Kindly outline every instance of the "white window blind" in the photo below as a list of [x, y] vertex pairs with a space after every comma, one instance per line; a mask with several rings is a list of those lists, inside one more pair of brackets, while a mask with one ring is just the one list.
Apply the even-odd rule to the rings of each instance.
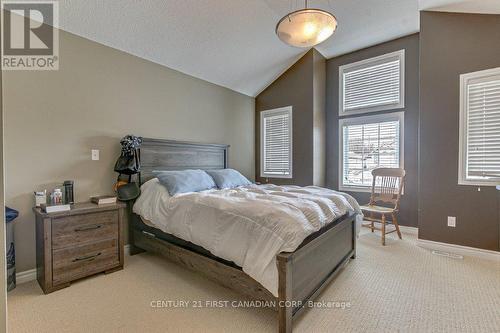
[[379, 167], [392, 167], [396, 168], [402, 166], [402, 144], [403, 113], [398, 113], [394, 114], [382, 115], [367, 117], [341, 119], [341, 133], [340, 143], [341, 142], [340, 188], [347, 190], [363, 189], [368, 190], [372, 187], [372, 170]]
[[462, 158], [459, 178], [462, 182], [476, 185], [487, 184], [500, 184], [500, 68], [496, 69], [467, 74], [461, 77], [462, 98], [461, 113], [461, 154]]
[[261, 112], [261, 177], [284, 178], [292, 178], [292, 106], [283, 108], [265, 111]]
[[339, 68], [340, 84], [340, 114], [358, 113], [400, 108], [404, 107], [404, 50], [386, 54], [381, 56], [342, 66]]

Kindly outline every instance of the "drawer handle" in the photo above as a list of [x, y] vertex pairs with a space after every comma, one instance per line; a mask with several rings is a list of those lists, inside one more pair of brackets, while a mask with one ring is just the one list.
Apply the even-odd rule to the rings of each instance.
[[72, 260], [72, 262], [77, 262], [81, 261], [92, 260], [101, 255], [101, 252], [98, 253], [94, 255], [83, 257], [79, 257]]
[[86, 231], [99, 229], [100, 227], [101, 229], [102, 225], [94, 225], [96, 226], [91, 226], [76, 228], [75, 231], [76, 232]]

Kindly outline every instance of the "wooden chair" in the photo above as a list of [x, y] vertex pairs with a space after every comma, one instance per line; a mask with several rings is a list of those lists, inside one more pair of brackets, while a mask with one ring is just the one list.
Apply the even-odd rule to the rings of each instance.
[[[364, 227], [370, 228], [373, 233], [376, 230], [380, 230], [382, 234], [382, 245], [385, 245], [385, 235], [396, 231], [400, 239], [402, 238], [397, 219], [397, 214], [399, 210], [399, 204], [402, 191], [404, 184], [405, 170], [400, 168], [379, 168], [372, 171], [373, 178], [371, 195], [369, 205], [360, 206], [365, 216], [365, 219], [371, 222], [363, 224]], [[396, 229], [386, 232], [386, 223], [392, 223]], [[374, 227], [374, 222], [381, 222], [381, 228]], [[392, 207], [378, 206], [379, 203], [389, 205], [395, 205]], [[386, 216], [390, 216], [392, 220], [388, 220]]]

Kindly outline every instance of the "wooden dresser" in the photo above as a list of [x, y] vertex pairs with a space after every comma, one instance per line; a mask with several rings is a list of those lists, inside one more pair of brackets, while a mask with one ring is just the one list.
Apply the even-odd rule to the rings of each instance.
[[72, 206], [72, 211], [53, 213], [44, 213], [38, 208], [33, 208], [36, 218], [36, 251], [37, 279], [45, 294], [63, 288], [68, 287], [72, 281], [101, 272], [107, 273], [122, 269], [124, 257], [123, 219], [126, 205], [121, 203], [106, 205], [98, 205], [91, 203], [79, 203]]

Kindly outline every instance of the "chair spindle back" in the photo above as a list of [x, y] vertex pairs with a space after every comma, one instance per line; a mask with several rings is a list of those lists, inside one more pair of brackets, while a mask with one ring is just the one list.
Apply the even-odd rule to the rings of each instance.
[[393, 204], [395, 210], [398, 210], [401, 195], [404, 184], [405, 170], [400, 168], [377, 168], [372, 171], [373, 180], [372, 185], [372, 189], [370, 201], [370, 205], [374, 205], [378, 202]]

